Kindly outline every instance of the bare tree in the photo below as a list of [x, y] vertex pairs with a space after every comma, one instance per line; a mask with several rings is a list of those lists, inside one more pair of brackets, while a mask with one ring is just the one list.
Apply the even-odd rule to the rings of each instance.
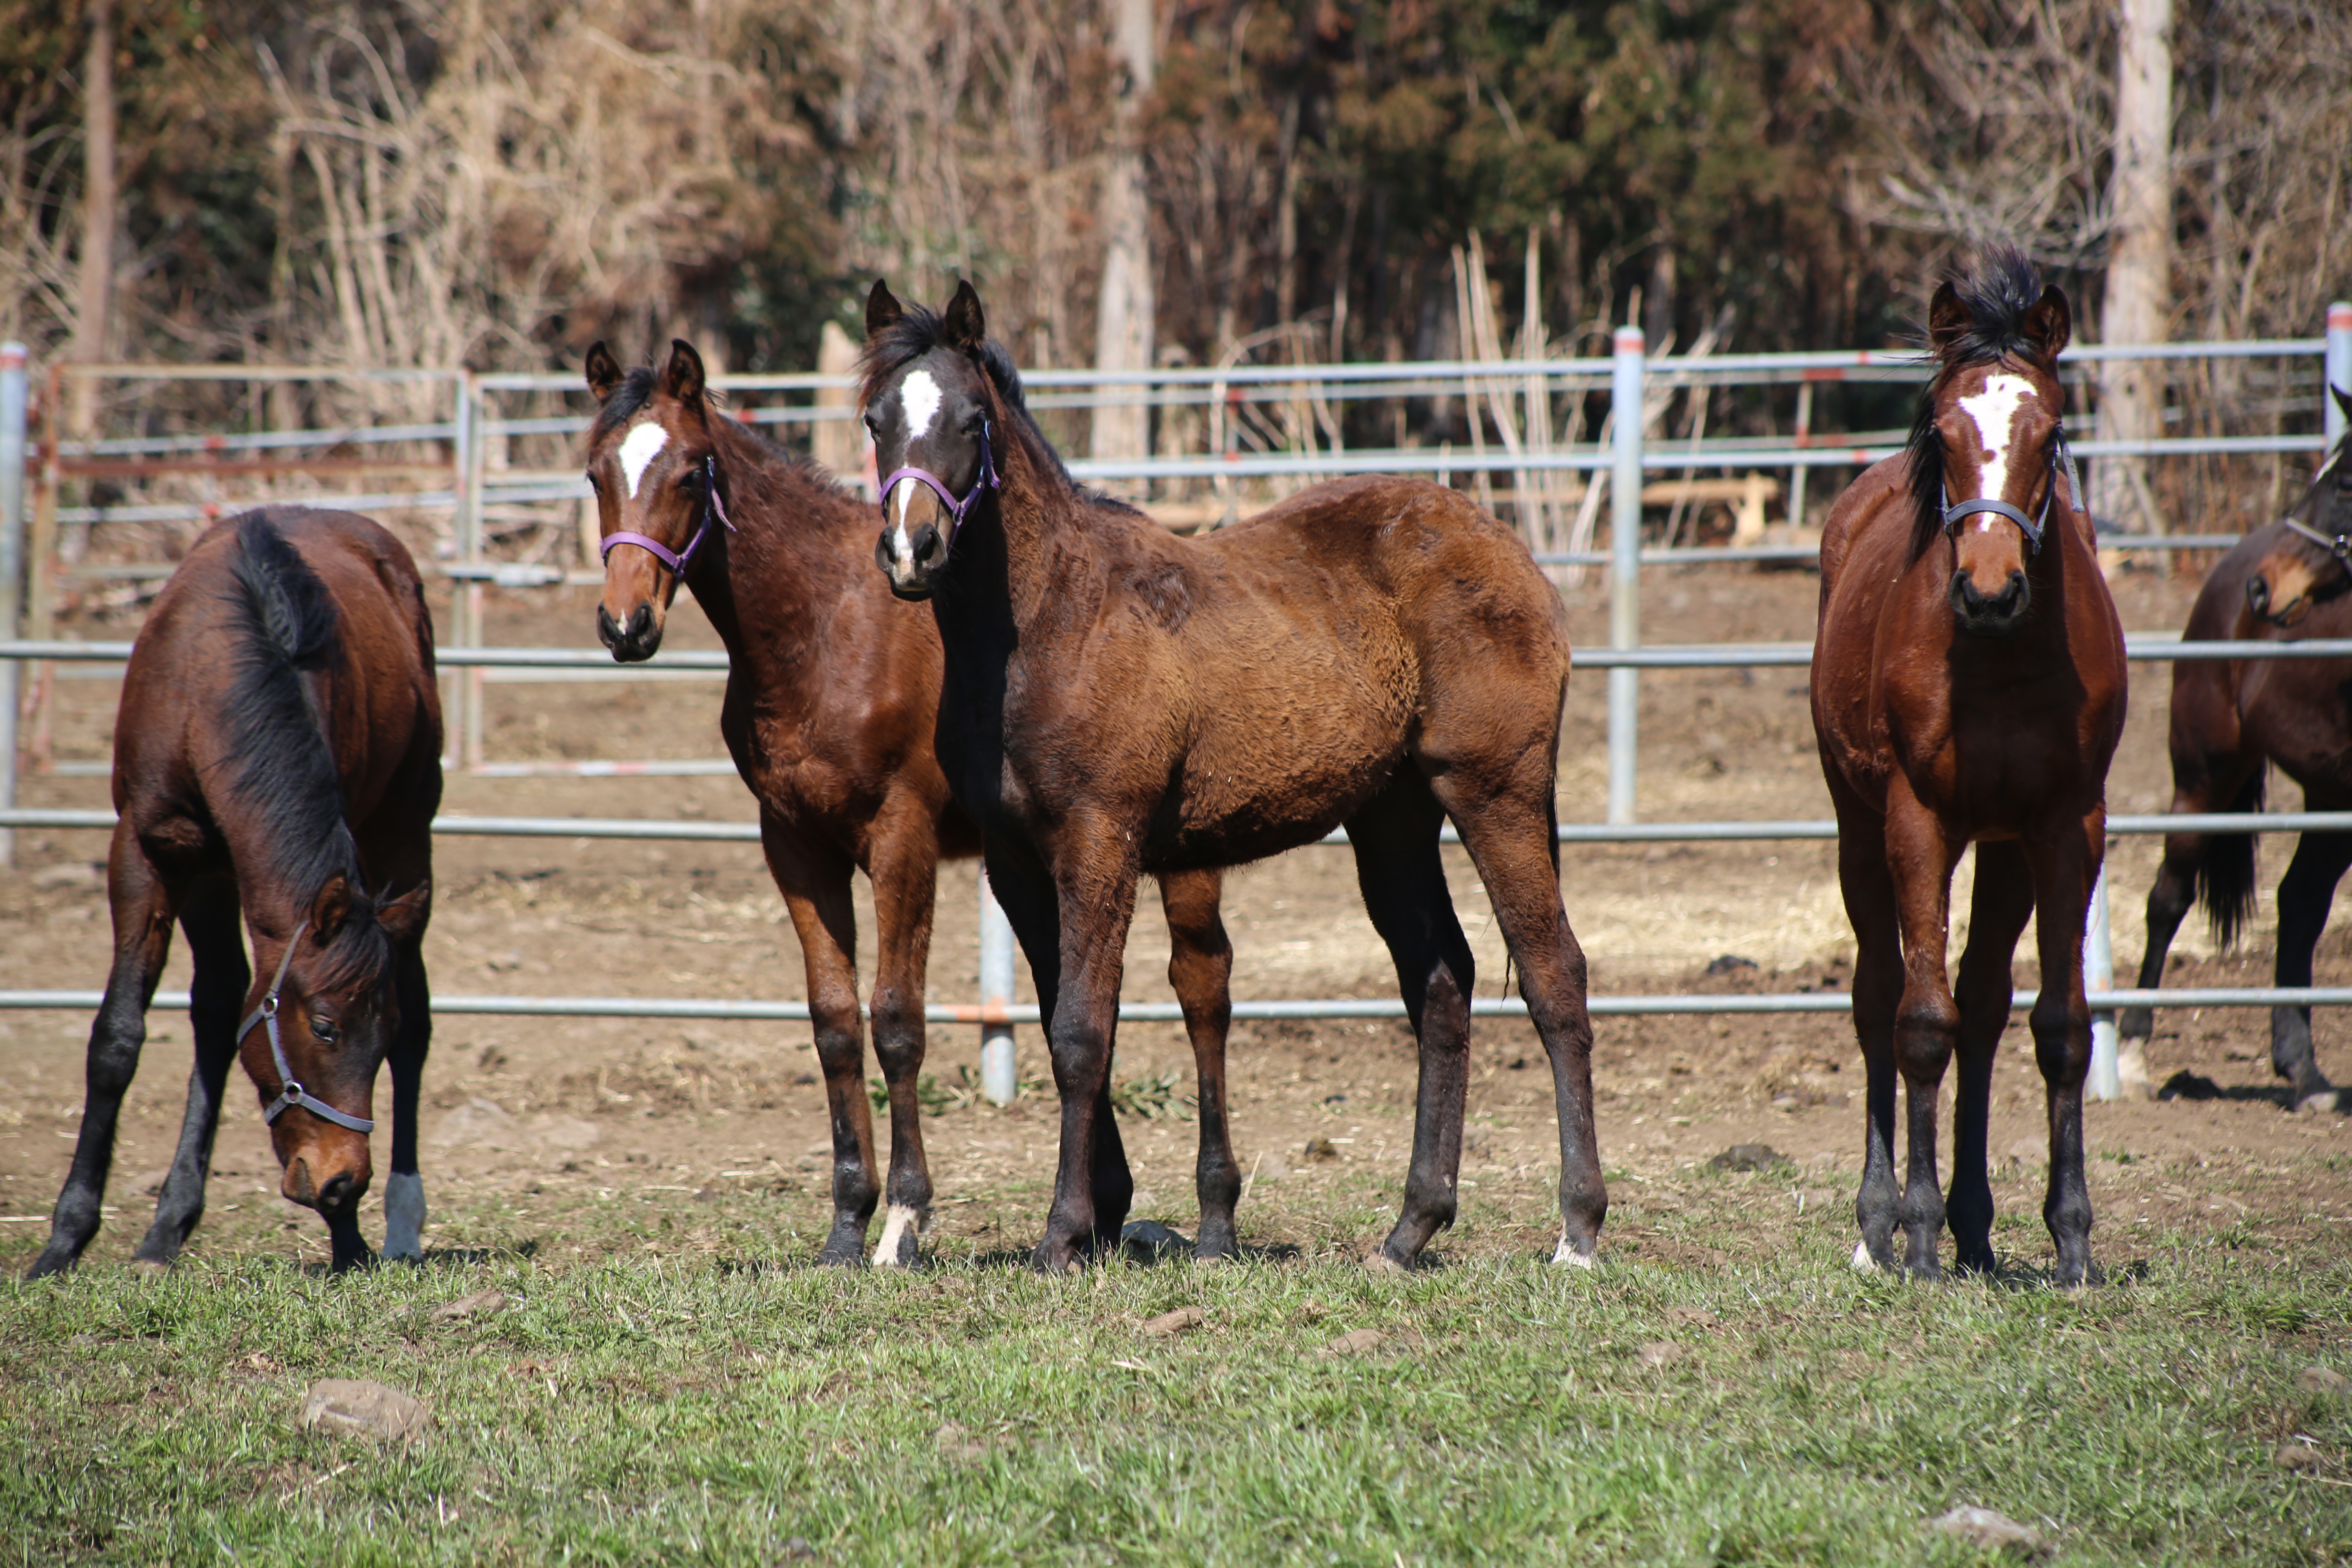
[[[2122, 0], [2118, 12], [2117, 86], [2109, 203], [2112, 228], [2100, 324], [2102, 339], [2114, 343], [2150, 343], [2168, 337], [2174, 252], [2172, 203], [2172, 0]], [[2100, 372], [2099, 430], [2104, 439], [2137, 440], [2158, 437], [2163, 431], [2164, 378], [2161, 366], [2135, 361], [2105, 363]], [[2108, 457], [2094, 463], [2091, 502], [2095, 517], [2135, 516], [2147, 531], [2165, 532], [2163, 515], [2151, 498], [2144, 458]]]
[[[1097, 300], [1096, 363], [1102, 370], [1144, 370], [1153, 364], [1156, 307], [1140, 109], [1153, 79], [1156, 24], [1153, 0], [1113, 0], [1113, 55], [1119, 67], [1115, 100], [1113, 141], [1102, 196], [1106, 251]], [[1091, 452], [1096, 458], [1129, 458], [1150, 450], [1150, 410], [1139, 402], [1097, 408], [1091, 425]]]

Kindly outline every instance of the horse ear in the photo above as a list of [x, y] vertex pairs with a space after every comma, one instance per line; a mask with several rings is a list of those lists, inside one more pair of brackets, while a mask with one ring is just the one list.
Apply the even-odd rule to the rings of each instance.
[[311, 939], [320, 945], [326, 945], [340, 931], [348, 916], [352, 900], [351, 889], [345, 877], [340, 872], [329, 879], [315, 896], [309, 916], [308, 925]]
[[1931, 348], [1938, 357], [1946, 356], [1957, 349], [1972, 319], [1969, 311], [1960, 301], [1954, 283], [1948, 279], [1939, 285], [1931, 300], [1928, 316], [1928, 333]]
[[623, 380], [623, 371], [614, 355], [610, 353], [605, 342], [600, 340], [588, 351], [584, 364], [586, 384], [600, 405], [607, 402]]
[[664, 387], [670, 396], [681, 402], [694, 404], [702, 401], [706, 389], [706, 375], [703, 363], [691, 344], [684, 340], [673, 339], [671, 356], [664, 371]]
[[415, 888], [380, 907], [377, 912], [379, 921], [390, 937], [396, 942], [407, 942], [422, 934], [429, 911], [429, 881], [423, 881]]
[[2023, 327], [2025, 334], [2043, 360], [2053, 363], [2071, 342], [2071, 308], [2063, 290], [2054, 283], [2046, 286], [2038, 300], [2025, 314]]
[[866, 306], [866, 329], [869, 342], [901, 320], [904, 313], [903, 306], [888, 289], [885, 279], [877, 278], [868, 296]]
[[945, 311], [943, 321], [946, 337], [950, 346], [968, 352], [977, 351], [985, 342], [986, 332], [983, 310], [977, 292], [969, 279], [960, 280], [958, 291]]

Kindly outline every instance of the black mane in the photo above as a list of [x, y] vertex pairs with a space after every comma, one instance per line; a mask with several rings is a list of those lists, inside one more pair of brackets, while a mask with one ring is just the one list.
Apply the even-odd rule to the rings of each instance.
[[268, 876], [306, 912], [332, 877], [345, 876], [352, 893], [350, 911], [314, 983], [333, 987], [377, 984], [390, 964], [391, 946], [362, 885], [354, 840], [345, 820], [339, 774], [305, 674], [330, 666], [340, 649], [338, 616], [331, 593], [280, 531], [271, 508], [236, 518], [237, 549], [230, 559], [238, 591], [226, 595], [236, 645], [231, 652], [235, 671], [222, 717], [231, 752], [226, 779], [215, 780], [263, 830], [259, 846]]
[[[618, 430], [650, 402], [656, 389], [657, 372], [648, 365], [627, 369], [622, 381], [594, 416], [588, 433], [588, 446], [592, 449]], [[757, 426], [722, 416], [721, 422], [754, 442], [761, 456], [775, 462], [802, 469], [812, 481], [838, 486], [840, 478], [826, 471], [810, 455], [793, 451]], [[718, 395], [706, 390], [704, 401], [706, 414], [715, 410]]]
[[[1033, 450], [1046, 462], [1052, 473], [1084, 504], [1136, 513], [1129, 504], [1076, 481], [1027, 406], [1019, 374], [1003, 345], [991, 337], [971, 356], [995, 389], [1016, 435], [1024, 436]], [[940, 348], [959, 349], [947, 339], [942, 316], [920, 304], [903, 304], [901, 317], [869, 342], [860, 362], [859, 406], [865, 407], [890, 379], [909, 363]]]
[[1937, 362], [1935, 375], [1923, 395], [1906, 443], [1907, 483], [1916, 512], [1911, 556], [1920, 555], [1942, 530], [1944, 449], [1936, 424], [1937, 402], [1951, 376], [1963, 369], [2034, 353], [2034, 345], [2025, 335], [2026, 318], [2043, 292], [2043, 282], [2036, 266], [2015, 247], [1998, 245], [1982, 253], [1972, 267], [1952, 270], [1945, 278], [1969, 315], [1968, 326], [1952, 342], [1928, 346]]

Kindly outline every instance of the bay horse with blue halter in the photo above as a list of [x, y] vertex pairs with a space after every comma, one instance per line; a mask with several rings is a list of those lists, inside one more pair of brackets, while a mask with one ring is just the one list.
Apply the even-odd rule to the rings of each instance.
[[945, 655], [937, 747], [951, 789], [985, 831], [990, 875], [1027, 955], [1045, 1015], [1063, 1121], [1055, 1194], [1034, 1265], [1057, 1271], [1117, 1238], [1134, 1188], [1108, 1096], [1124, 949], [1139, 875], [1192, 873], [1265, 858], [1347, 826], [1368, 911], [1391, 952], [1421, 1050], [1414, 1139], [1402, 1212], [1372, 1262], [1406, 1267], [1454, 1215], [1475, 973], [1440, 860], [1440, 828], [1452, 817], [1491, 899], [1555, 1076], [1562, 1152], [1560, 1262], [1591, 1263], [1607, 1201], [1592, 1127], [1586, 970], [1559, 892], [1552, 789], [1570, 656], [1563, 605], [1518, 539], [1454, 490], [1415, 479], [1366, 477], [1313, 486], [1242, 525], [1191, 541], [1076, 484], [1025, 409], [1019, 380], [967, 281], [942, 313], [903, 305], [878, 281], [868, 297], [862, 408], [884, 474], [878, 559], [894, 592], [932, 604]]
[[[762, 847], [800, 941], [834, 1146], [833, 1216], [821, 1261], [858, 1262], [877, 1200], [887, 1204], [873, 1261], [887, 1267], [915, 1260], [932, 1200], [917, 1089], [926, 1050], [924, 993], [939, 858], [978, 854], [981, 835], [952, 799], [933, 748], [943, 672], [939, 636], [928, 612], [897, 601], [869, 566], [870, 502], [713, 407], [699, 354], [677, 340], [663, 369], [624, 370], [602, 342], [586, 356], [586, 383], [601, 406], [588, 436], [586, 473], [597, 495], [605, 575], [597, 630], [618, 661], [641, 662], [657, 652], [677, 586], [690, 589], [730, 655], [719, 729], [740, 776], [759, 804]], [[1220, 919], [1221, 877], [1212, 869], [1162, 879], [1171, 938], [1171, 974], [1202, 1069], [1200, 1255], [1223, 1258], [1236, 1251], [1234, 1210], [1241, 1184], [1221, 1108], [1230, 946]], [[887, 1083], [893, 1136], [887, 1183], [878, 1182], [857, 985], [852, 875], [862, 869], [872, 886], [878, 948], [871, 1001], [874, 1048]]]
[[89, 1043], [86, 1100], [74, 1154], [34, 1278], [71, 1268], [97, 1232], [121, 1103], [142, 1055], [146, 1015], [177, 922], [190, 944], [195, 1062], [177, 1148], [138, 1262], [169, 1266], [199, 1220], [227, 1069], [240, 1057], [260, 1096], [285, 1196], [325, 1218], [337, 1270], [369, 1261], [356, 1214], [372, 1178], [373, 1084], [388, 1059], [394, 1090], [385, 1254], [417, 1258], [425, 1208], [416, 1152], [419, 1087], [430, 1041], [429, 997], [421, 946], [429, 914], [430, 825], [441, 797], [441, 727], [431, 626], [414, 559], [386, 530], [357, 514], [289, 506], [249, 511], [207, 529], [160, 594], [128, 661], [115, 731], [112, 795], [118, 816], [107, 869], [115, 957]]
[[[2068, 450], [2056, 363], [2072, 332], [2068, 300], [2018, 253], [1998, 249], [1936, 289], [1927, 331], [1936, 367], [1906, 452], [1872, 467], [1840, 498], [1826, 521], [1811, 697], [1821, 757], [1839, 822], [1840, 883], [1857, 941], [1853, 1018], [1867, 1072], [1864, 1171], [1857, 1201], [1856, 1268], [1895, 1268], [1894, 1229], [1906, 1233], [1902, 1266], [1916, 1276], [1937, 1275], [1939, 1235], [1948, 1215], [1962, 1269], [1994, 1269], [1986, 1147], [1992, 1058], [2011, 1010], [2012, 952], [2029, 917], [2035, 916], [2042, 984], [2029, 1020], [2045, 1089], [2051, 1158], [2044, 1216], [2056, 1247], [2055, 1279], [2071, 1286], [2094, 1278], [2080, 1107], [2091, 1042], [2080, 959], [2087, 906], [2104, 854], [2105, 779], [2125, 721], [2126, 666], [2120, 623], [2100, 570]], [[1949, 881], [1961, 852], [1977, 848], [1970, 932], [1955, 985], [1947, 976]], [[1949, 1204], [1937, 1192], [1937, 1089], [1956, 1052], [1959, 1067]], [[1908, 1167], [1899, 1194], [1893, 1168], [1896, 1077], [1907, 1088]]]
[[[2176, 813], [2259, 812], [2273, 763], [2302, 786], [2307, 811], [2352, 810], [2352, 659], [2293, 659], [2176, 661], [2168, 731]], [[2286, 518], [2246, 535], [2207, 575], [2183, 634], [2184, 641], [2292, 641], [2352, 637], [2352, 440], [2343, 440]], [[2137, 984], [2146, 990], [2159, 987], [2170, 942], [2192, 901], [2201, 901], [2221, 942], [2233, 942], [2253, 908], [2256, 839], [2251, 835], [2168, 834], [2162, 865], [2147, 900], [2148, 941]], [[2279, 887], [2274, 984], [2300, 988], [2312, 983], [2314, 952], [2342, 876], [2352, 864], [2352, 832], [2304, 833]], [[2307, 1006], [2272, 1009], [2272, 1064], [2293, 1105], [2336, 1100], [2336, 1091], [2316, 1062]], [[2153, 1027], [2150, 1009], [2123, 1013], [2119, 1031], [2126, 1039], [2146, 1039]], [[2331, 394], [2352, 422], [2352, 393], [2330, 387]]]

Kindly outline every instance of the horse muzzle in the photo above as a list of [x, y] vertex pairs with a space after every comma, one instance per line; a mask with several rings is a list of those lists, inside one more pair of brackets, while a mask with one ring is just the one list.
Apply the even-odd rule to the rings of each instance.
[[359, 1139], [352, 1149], [338, 1150], [314, 1142], [299, 1147], [286, 1161], [281, 1178], [281, 1196], [329, 1216], [354, 1212], [372, 1182], [372, 1167], [365, 1140]]
[[2292, 628], [2306, 617], [2312, 606], [2312, 597], [2307, 584], [2283, 604], [2273, 602], [2273, 588], [2266, 574], [2258, 573], [2248, 579], [2245, 591], [2249, 608], [2257, 617], [2269, 624], [2283, 628]]
[[946, 563], [948, 550], [946, 538], [935, 524], [926, 521], [908, 531], [903, 525], [885, 526], [877, 541], [876, 558], [895, 596], [904, 601], [919, 602], [931, 597], [939, 573]]
[[616, 623], [608, 608], [600, 604], [598, 610], [598, 631], [600, 639], [620, 663], [636, 663], [649, 659], [657, 652], [663, 638], [663, 625], [655, 618], [652, 604], [642, 601], [629, 616], [625, 625]]
[[2031, 606], [2031, 586], [2022, 569], [2011, 569], [2000, 591], [1989, 596], [1978, 588], [1972, 574], [1964, 571], [1954, 574], [1949, 592], [1950, 605], [1961, 629], [1972, 635], [1997, 637], [2013, 634], [2022, 622]]

